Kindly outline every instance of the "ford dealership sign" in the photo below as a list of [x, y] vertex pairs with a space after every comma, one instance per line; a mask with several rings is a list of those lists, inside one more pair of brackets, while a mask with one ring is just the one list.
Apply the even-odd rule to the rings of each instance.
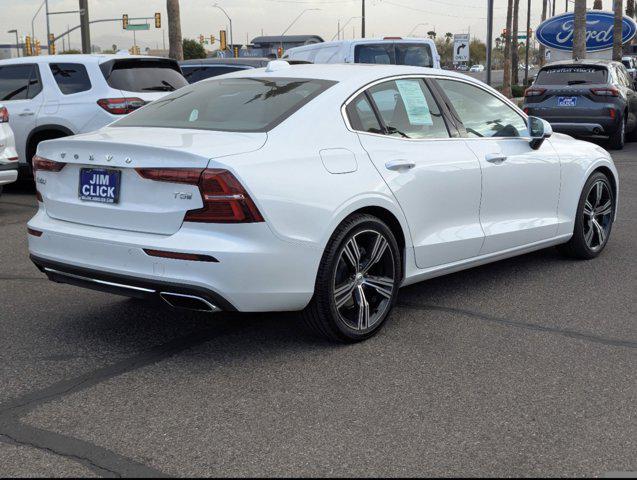
[[[551, 18], [540, 24], [536, 32], [536, 36], [539, 42], [549, 48], [560, 50], [571, 51], [573, 46], [573, 39], [574, 13], [566, 13]], [[613, 24], [614, 20], [612, 12], [596, 11], [587, 11], [586, 18], [586, 49], [590, 52], [611, 49], [613, 44]], [[631, 18], [624, 16], [622, 34], [624, 44], [630, 41], [636, 34], [637, 26]]]

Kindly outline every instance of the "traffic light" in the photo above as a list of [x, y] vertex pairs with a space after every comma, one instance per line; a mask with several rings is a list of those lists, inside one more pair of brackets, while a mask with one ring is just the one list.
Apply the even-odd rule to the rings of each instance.
[[35, 47], [34, 52], [36, 56], [39, 56], [41, 53], [41, 45], [39, 40], [36, 40], [35, 43]]
[[214, 45], [214, 44], [216, 40], [215, 36], [213, 35], [211, 35], [210, 38], [210, 44], [213, 45]]
[[140, 47], [136, 45], [134, 45], [129, 49], [129, 53], [132, 55], [140, 55]]
[[122, 17], [122, 22], [123, 28], [125, 31], [128, 27], [129, 23], [129, 18], [128, 14], [124, 14]]
[[234, 46], [233, 48], [234, 52], [234, 57], [237, 58], [239, 57], [239, 48], [238, 46]]
[[283, 54], [283, 50], [282, 47], [278, 47], [277, 50], [277, 57], [280, 58], [281, 58]]
[[55, 36], [52, 32], [49, 36], [49, 47], [48, 51], [49, 55], [55, 55], [56, 53], [56, 47], [54, 41]]
[[30, 36], [26, 36], [25, 39], [25, 44], [26, 56], [32, 56], [33, 54], [33, 50]]
[[155, 12], [155, 28], [159, 29], [160, 27], [161, 29], [161, 13], [157, 12], [156, 14]]
[[221, 29], [219, 37], [220, 45], [220, 50], [224, 51], [227, 50], [227, 40], [226, 31]]
[[202, 46], [205, 42], [205, 38], [203, 34], [200, 34], [199, 38], [199, 42]]

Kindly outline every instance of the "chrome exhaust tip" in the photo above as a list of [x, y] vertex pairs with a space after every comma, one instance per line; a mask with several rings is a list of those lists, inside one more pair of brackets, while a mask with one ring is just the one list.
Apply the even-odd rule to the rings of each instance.
[[174, 308], [186, 309], [188, 310], [212, 313], [221, 312], [220, 308], [206, 300], [197, 296], [181, 294], [170, 292], [161, 292], [159, 295], [167, 304]]

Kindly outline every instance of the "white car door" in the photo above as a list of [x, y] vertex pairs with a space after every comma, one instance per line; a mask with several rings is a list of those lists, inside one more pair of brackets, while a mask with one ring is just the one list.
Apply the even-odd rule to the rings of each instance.
[[29, 133], [36, 127], [37, 116], [42, 105], [42, 85], [38, 64], [27, 64], [21, 63], [17, 64], [0, 66], [0, 100], [5, 106], [9, 113], [9, 123], [14, 133], [17, 153], [21, 164], [27, 162], [26, 155], [26, 144]]
[[478, 219], [481, 193], [481, 174], [479, 161], [461, 138], [451, 138], [452, 127], [448, 126], [430, 90], [422, 78], [406, 77], [375, 84], [347, 104], [347, 111], [352, 129], [357, 131], [362, 145], [394, 194], [407, 219], [414, 247], [417, 266], [423, 269], [454, 262], [477, 256], [485, 238]]
[[532, 150], [525, 117], [502, 99], [481, 87], [465, 81], [453, 79], [438, 79], [437, 83], [448, 99], [453, 113], [466, 129], [466, 142], [481, 163], [483, 176], [483, 192], [480, 211], [480, 220], [486, 236], [481, 254], [490, 254], [552, 238], [557, 235], [558, 221], [557, 211], [559, 199], [561, 170], [559, 156], [548, 140], [538, 149]]

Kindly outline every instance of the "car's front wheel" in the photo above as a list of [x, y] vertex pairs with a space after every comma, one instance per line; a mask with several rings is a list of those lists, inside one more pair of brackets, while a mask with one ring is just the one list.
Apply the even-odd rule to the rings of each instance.
[[366, 214], [355, 214], [341, 223], [332, 236], [323, 255], [317, 277], [313, 299], [303, 313], [306, 323], [315, 331], [333, 341], [346, 342], [355, 342], [365, 340], [378, 332], [387, 318], [396, 300], [398, 291], [402, 278], [402, 260], [396, 239], [390, 228], [377, 217]]
[[590, 259], [599, 255], [607, 244], [612, 228], [615, 211], [615, 198], [609, 178], [601, 172], [595, 172], [588, 179], [581, 194], [576, 215], [573, 235], [568, 243], [558, 247], [562, 253], [573, 258]]

